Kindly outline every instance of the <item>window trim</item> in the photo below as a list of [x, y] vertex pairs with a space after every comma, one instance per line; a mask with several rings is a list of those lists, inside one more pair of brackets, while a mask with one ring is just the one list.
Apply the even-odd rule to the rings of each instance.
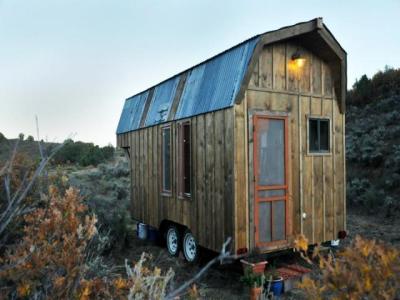
[[[189, 199], [192, 197], [193, 189], [193, 180], [192, 147], [192, 126], [191, 121], [192, 120], [188, 119], [177, 122], [177, 135], [178, 139], [177, 152], [176, 166], [177, 170], [176, 175], [177, 173], [177, 197], [181, 199]], [[184, 132], [183, 131], [183, 125], [189, 125], [190, 131], [190, 193], [186, 193], [182, 190], [184, 190], [184, 163], [183, 154], [184, 150], [183, 137]]]
[[[171, 197], [172, 195], [173, 183], [172, 185], [173, 171], [173, 160], [172, 145], [173, 141], [172, 136], [172, 126], [171, 122], [161, 126], [161, 159], [160, 157], [161, 165], [161, 179], [160, 183], [161, 187], [160, 186], [161, 194], [162, 196], [166, 196]], [[164, 147], [164, 143], [163, 134], [165, 129], [166, 131], [167, 127], [170, 131], [170, 170], [169, 174], [170, 178], [170, 190], [165, 190], [164, 187], [164, 155], [163, 151]]]
[[[307, 115], [307, 141], [306, 139], [307, 147], [307, 156], [331, 156], [332, 154], [333, 133], [332, 128], [332, 120], [330, 116], [313, 115], [309, 114], [311, 115]], [[329, 150], [327, 151], [318, 152], [310, 151], [310, 120], [328, 120], [329, 122], [329, 140], [328, 138], [329, 144]]]

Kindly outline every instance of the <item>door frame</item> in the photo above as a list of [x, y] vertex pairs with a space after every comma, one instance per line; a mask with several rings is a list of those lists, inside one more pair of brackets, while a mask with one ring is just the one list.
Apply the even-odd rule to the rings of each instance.
[[[249, 167], [252, 173], [252, 182], [249, 195], [249, 202], [251, 215], [250, 218], [254, 226], [254, 231], [252, 235], [252, 245], [257, 248], [262, 249], [271, 249], [287, 246], [291, 230], [290, 225], [290, 219], [291, 215], [289, 209], [290, 205], [289, 201], [290, 187], [290, 175], [289, 168], [290, 170], [289, 145], [289, 114], [282, 112], [254, 111], [250, 116], [249, 120], [251, 120], [250, 128], [252, 132], [250, 133], [251, 139], [249, 144], [251, 157], [249, 161]], [[259, 242], [258, 233], [258, 226], [259, 222], [258, 215], [258, 210], [259, 202], [266, 202], [264, 197], [264, 201], [260, 201], [257, 192], [259, 191], [257, 181], [257, 175], [258, 157], [256, 153], [258, 144], [257, 137], [257, 119], [278, 119], [284, 121], [284, 135], [285, 151], [284, 158], [285, 172], [284, 170], [285, 181], [284, 185], [268, 187], [260, 190], [277, 189], [285, 189], [285, 196], [279, 196], [279, 199], [285, 201], [285, 239], [268, 242]], [[278, 199], [277, 197], [271, 197], [267, 200], [273, 201]], [[271, 212], [271, 219], [272, 217], [272, 210]]]

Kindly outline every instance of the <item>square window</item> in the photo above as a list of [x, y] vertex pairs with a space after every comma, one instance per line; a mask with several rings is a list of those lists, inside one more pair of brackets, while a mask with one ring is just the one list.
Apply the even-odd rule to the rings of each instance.
[[309, 118], [309, 153], [326, 153], [330, 152], [330, 128], [329, 119], [325, 119]]

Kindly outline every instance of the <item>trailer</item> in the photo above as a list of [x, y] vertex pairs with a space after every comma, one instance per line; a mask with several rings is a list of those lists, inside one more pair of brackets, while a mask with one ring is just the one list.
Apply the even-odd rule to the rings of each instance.
[[178, 255], [181, 250], [189, 263], [197, 259], [199, 245], [218, 252], [227, 237], [232, 237], [232, 250], [238, 253], [256, 251], [263, 253], [292, 248], [295, 237], [301, 233], [313, 244], [336, 239], [346, 231], [345, 150], [345, 104], [347, 73], [346, 53], [320, 18], [255, 36], [140, 93], [126, 99], [117, 129], [117, 146], [125, 149], [129, 156], [131, 173], [131, 212], [134, 219], [159, 229], [165, 238], [170, 255]]

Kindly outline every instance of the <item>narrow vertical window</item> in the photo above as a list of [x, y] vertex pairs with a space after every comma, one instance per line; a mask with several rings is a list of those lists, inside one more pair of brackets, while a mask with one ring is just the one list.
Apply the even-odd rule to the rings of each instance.
[[179, 173], [178, 171], [179, 195], [182, 196], [190, 196], [191, 192], [191, 129], [190, 122], [179, 123], [179, 133], [178, 131], [179, 139], [179, 144], [178, 163], [178, 167]]
[[309, 118], [309, 153], [326, 153], [330, 151], [330, 130], [329, 119]]
[[162, 191], [165, 192], [170, 193], [171, 191], [171, 127], [169, 126], [167, 127], [163, 127], [162, 130]]

